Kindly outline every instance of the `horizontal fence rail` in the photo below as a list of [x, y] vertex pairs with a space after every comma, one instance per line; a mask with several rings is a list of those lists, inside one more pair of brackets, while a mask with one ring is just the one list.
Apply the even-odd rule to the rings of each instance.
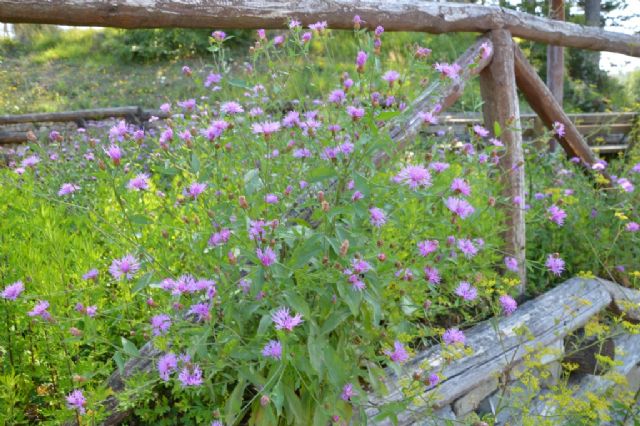
[[[567, 114], [582, 136], [586, 138], [590, 145], [603, 154], [613, 153], [625, 150], [628, 146], [628, 136], [639, 113], [631, 112], [612, 112], [608, 113], [587, 113]], [[135, 106], [105, 108], [47, 113], [35, 113], [16, 115], [0, 115], [0, 126], [24, 125], [35, 125], [43, 123], [75, 123], [79, 126], [85, 126], [87, 121], [99, 121], [111, 119], [125, 119], [134, 123], [141, 124], [147, 121], [152, 117], [166, 118], [170, 115], [159, 110], [148, 110]], [[439, 118], [439, 123], [422, 129], [422, 133], [434, 135], [444, 132], [463, 138], [468, 134], [468, 127], [483, 123], [483, 117], [481, 113], [442, 113]], [[525, 113], [520, 115], [524, 140], [531, 140], [542, 135], [543, 131], [543, 126], [536, 114], [530, 113]], [[0, 144], [18, 144], [28, 141], [27, 131], [4, 130], [0, 127]]]
[[381, 24], [389, 31], [415, 31], [439, 34], [449, 32], [486, 32], [505, 28], [513, 36], [553, 45], [613, 52], [640, 57], [640, 37], [536, 16], [501, 7], [470, 4], [442, 3], [417, 0], [285, 0], [273, 1], [251, 0], [218, 1], [204, 0], [78, 0], [0, 0], [0, 22], [19, 23], [41, 23], [67, 25], [136, 28], [183, 27], [194, 28], [285, 28], [288, 20], [294, 18], [306, 25], [318, 21], [326, 21], [330, 28], [353, 29], [353, 15], [359, 15], [370, 28]]

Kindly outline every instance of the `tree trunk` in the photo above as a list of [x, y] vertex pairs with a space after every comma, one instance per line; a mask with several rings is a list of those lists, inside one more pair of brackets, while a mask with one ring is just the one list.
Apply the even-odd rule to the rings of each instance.
[[[592, 27], [601, 27], [601, 0], [585, 0], [585, 25]], [[592, 65], [595, 69], [599, 69], [600, 56], [600, 52], [593, 52], [586, 55], [587, 59]]]
[[[547, 48], [547, 86], [560, 106], [564, 105], [563, 104], [564, 61], [564, 47], [549, 45]], [[564, 6], [564, 0], [550, 0], [550, 18], [562, 21], [565, 19]], [[550, 151], [555, 151], [557, 148], [557, 142], [552, 139], [549, 146]]]

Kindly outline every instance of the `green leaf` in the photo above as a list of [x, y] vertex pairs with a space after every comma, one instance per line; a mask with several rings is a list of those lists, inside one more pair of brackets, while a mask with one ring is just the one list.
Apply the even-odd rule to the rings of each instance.
[[130, 341], [124, 337], [121, 337], [121, 341], [123, 349], [124, 352], [128, 355], [132, 357], [136, 357], [139, 356], [139, 351], [133, 342]]
[[323, 251], [323, 244], [322, 246], [323, 236], [320, 234], [314, 234], [295, 249], [287, 265], [292, 269], [298, 269], [309, 262], [312, 258], [320, 256]]
[[310, 320], [311, 316], [311, 311], [308, 304], [300, 294], [299, 294], [297, 289], [292, 289], [294, 290], [285, 292], [284, 296], [288, 304], [292, 307], [294, 311], [303, 315], [305, 319]]
[[321, 166], [311, 170], [307, 175], [307, 181], [311, 183], [319, 182], [327, 179], [337, 177], [336, 171], [332, 167], [326, 166]]
[[309, 355], [309, 360], [312, 367], [318, 375], [319, 378], [323, 377], [324, 363], [323, 350], [327, 343], [322, 339], [317, 336], [313, 335], [309, 335], [307, 343], [307, 347]]
[[121, 351], [117, 351], [113, 357], [119, 372], [121, 375], [124, 374], [125, 362], [123, 358]]
[[391, 119], [399, 115], [401, 113], [398, 111], [386, 111], [379, 113], [376, 117], [377, 120], [382, 120], [382, 121]]
[[261, 189], [264, 185], [259, 175], [258, 169], [252, 169], [245, 173], [243, 180], [245, 188], [246, 195], [250, 195], [256, 192]]
[[196, 153], [194, 152], [193, 151], [191, 158], [191, 168], [193, 173], [196, 174], [199, 172], [200, 168], [200, 162], [198, 157]]
[[135, 215], [130, 216], [130, 221], [135, 224], [140, 225], [146, 225], [153, 224], [153, 219], [147, 216], [139, 214], [135, 214]]
[[272, 322], [271, 315], [267, 313], [261, 318], [256, 334], [256, 336], [263, 336], [267, 331]]
[[348, 309], [343, 308], [343, 309], [331, 314], [327, 320], [323, 324], [320, 331], [320, 334], [323, 335], [330, 333], [332, 331], [348, 318], [351, 314]]
[[228, 399], [225, 408], [225, 416], [227, 424], [236, 424], [236, 416], [239, 412], [242, 406], [243, 398], [244, 391], [248, 383], [242, 378], [240, 378], [236, 386], [231, 394]]
[[494, 134], [496, 138], [499, 138], [501, 136], [502, 130], [500, 125], [496, 120], [493, 125]]
[[286, 386], [284, 389], [285, 403], [289, 412], [292, 416], [294, 420], [295, 424], [304, 424], [303, 419], [306, 418], [304, 410], [299, 398], [295, 394], [290, 386]]
[[134, 294], [140, 291], [150, 285], [153, 276], [153, 272], [148, 272], [139, 278], [136, 284], [133, 288], [132, 291]]

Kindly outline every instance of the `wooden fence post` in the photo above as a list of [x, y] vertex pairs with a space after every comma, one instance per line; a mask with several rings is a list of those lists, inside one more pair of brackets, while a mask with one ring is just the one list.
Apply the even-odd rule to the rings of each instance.
[[[561, 46], [547, 45], [547, 63], [546, 65], [547, 85], [557, 102], [562, 106], [563, 102], [564, 61], [564, 48]], [[565, 17], [564, 8], [564, 0], [550, 0], [550, 18], [564, 21]], [[549, 146], [550, 151], [554, 152], [557, 148], [557, 142], [552, 139]]]
[[524, 174], [524, 158], [519, 107], [514, 70], [514, 47], [510, 31], [501, 29], [489, 32], [494, 48], [493, 60], [480, 74], [480, 81], [481, 93], [484, 101], [483, 110], [485, 126], [492, 131], [496, 121], [501, 128], [500, 138], [506, 147], [506, 152], [501, 160], [502, 177], [504, 188], [503, 194], [506, 198], [507, 229], [505, 233], [505, 251], [507, 255], [515, 258], [518, 263], [518, 275], [520, 279], [518, 290], [520, 295], [524, 293], [526, 284], [524, 198], [525, 187]]

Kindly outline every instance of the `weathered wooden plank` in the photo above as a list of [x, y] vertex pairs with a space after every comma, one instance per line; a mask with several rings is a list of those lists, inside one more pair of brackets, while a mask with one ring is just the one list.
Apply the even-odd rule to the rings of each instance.
[[35, 23], [132, 28], [186, 27], [195, 28], [284, 28], [289, 18], [296, 18], [306, 25], [318, 21], [327, 21], [330, 28], [351, 29], [353, 25], [353, 15], [359, 15], [371, 28], [382, 24], [387, 30], [428, 32], [437, 34], [449, 32], [484, 32], [503, 28], [510, 31], [514, 36], [549, 44], [601, 51], [610, 51], [640, 57], [640, 37], [553, 20], [499, 7], [477, 5], [408, 0], [315, 0], [242, 0], [224, 1], [196, 0], [112, 0], [108, 2], [101, 0], [0, 0], [0, 21], [12, 23]]
[[[402, 401], [404, 397], [399, 382], [403, 379], [410, 379], [415, 373], [442, 369], [443, 379], [439, 386], [432, 390], [425, 390], [420, 398], [426, 401], [432, 401], [435, 408], [447, 406], [473, 388], [517, 364], [533, 348], [549, 345], [585, 324], [588, 320], [611, 302], [611, 297], [598, 279], [573, 278], [532, 301], [526, 302], [512, 316], [500, 318], [497, 322], [497, 326], [491, 321], [485, 321], [465, 332], [467, 344], [473, 351], [473, 355], [456, 361], [449, 365], [445, 365], [441, 346], [432, 347], [418, 354], [404, 366], [402, 378], [390, 371], [386, 382], [389, 393], [385, 396], [370, 396], [371, 405], [378, 406], [388, 402]], [[408, 411], [419, 417], [429, 408], [411, 404]], [[376, 407], [367, 410], [368, 418], [373, 419], [379, 411]], [[370, 424], [385, 425], [391, 424], [388, 420], [372, 421]], [[410, 418], [399, 425], [412, 425]], [[526, 329], [527, 333], [520, 333]]]
[[553, 122], [561, 122], [565, 128], [565, 134], [563, 137], [555, 136], [565, 150], [571, 156], [576, 156], [580, 158], [587, 164], [592, 165], [597, 161], [595, 156], [574, 125], [548, 89], [535, 70], [529, 63], [520, 48], [514, 44], [515, 56], [515, 73], [517, 86], [524, 95], [533, 110], [537, 113], [544, 123], [549, 129], [553, 128]]
[[20, 132], [0, 131], [0, 145], [7, 144], [16, 144], [25, 142], [28, 140], [27, 136], [27, 132]]
[[144, 119], [148, 119], [152, 114], [165, 119], [168, 115], [160, 111], [151, 110], [147, 111], [135, 106], [126, 106], [124, 107], [117, 107], [82, 110], [47, 113], [36, 113], [16, 115], [6, 115], [0, 116], [0, 125], [42, 122], [76, 122], [82, 120], [103, 120], [109, 118], [134, 117]]
[[514, 45], [510, 33], [505, 30], [494, 30], [489, 34], [495, 49], [493, 60], [480, 74], [480, 87], [483, 100], [483, 111], [485, 128], [493, 130], [496, 122], [503, 128], [499, 137], [505, 145], [505, 153], [500, 158], [501, 173], [504, 189], [503, 194], [508, 202], [504, 207], [506, 215], [507, 228], [504, 235], [505, 247], [505, 252], [516, 259], [518, 263], [518, 274], [520, 281], [518, 285], [518, 293], [523, 295], [526, 285], [526, 267], [525, 244], [526, 239], [524, 214], [525, 190], [524, 170], [525, 164], [520, 119], [519, 103], [516, 88], [514, 69]]

